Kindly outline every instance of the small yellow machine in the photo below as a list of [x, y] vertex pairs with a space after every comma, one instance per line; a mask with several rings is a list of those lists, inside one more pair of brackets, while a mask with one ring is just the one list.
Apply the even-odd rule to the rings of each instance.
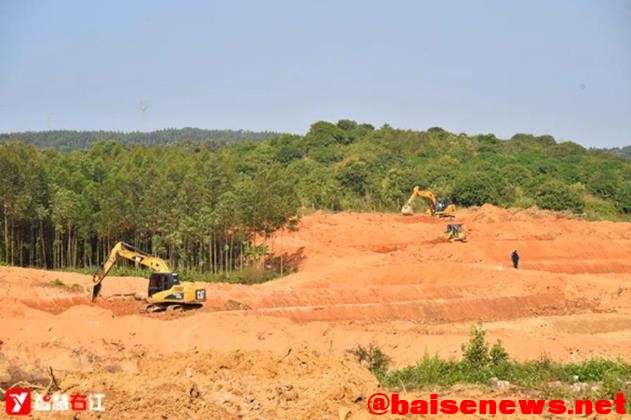
[[206, 299], [206, 290], [202, 288], [196, 288], [194, 284], [181, 282], [177, 273], [171, 271], [164, 260], [147, 254], [129, 244], [119, 241], [112, 249], [107, 259], [101, 266], [100, 271], [93, 276], [93, 283], [91, 293], [92, 302], [99, 296], [103, 281], [120, 257], [127, 259], [154, 270], [149, 279], [146, 312], [156, 312], [168, 309], [187, 309], [201, 307]]
[[462, 224], [448, 224], [447, 229], [445, 233], [447, 234], [447, 238], [450, 242], [457, 241], [466, 242], [466, 234], [462, 227]]
[[404, 215], [413, 215], [413, 205], [416, 197], [420, 197], [426, 199], [428, 206], [427, 213], [433, 217], [455, 218], [456, 206], [447, 199], [437, 199], [432, 191], [426, 190], [421, 190], [419, 186], [415, 186], [406, 204], [402, 207], [401, 212]]

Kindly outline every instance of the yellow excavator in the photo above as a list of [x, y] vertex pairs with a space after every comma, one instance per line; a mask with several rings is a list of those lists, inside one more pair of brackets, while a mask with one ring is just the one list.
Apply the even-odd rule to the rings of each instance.
[[406, 204], [402, 207], [401, 212], [404, 215], [413, 215], [413, 205], [416, 197], [420, 197], [426, 199], [428, 206], [427, 213], [433, 217], [455, 218], [456, 206], [447, 199], [437, 199], [432, 191], [426, 190], [421, 190], [419, 186], [415, 186]]
[[93, 283], [91, 293], [91, 303], [99, 296], [104, 279], [120, 258], [128, 259], [153, 270], [149, 280], [147, 299], [146, 312], [157, 312], [165, 310], [189, 309], [201, 307], [206, 299], [206, 289], [198, 288], [192, 283], [181, 282], [177, 273], [171, 271], [165, 261], [157, 257], [152, 256], [124, 242], [118, 242], [112, 249], [107, 259], [101, 266], [100, 270], [93, 277]]

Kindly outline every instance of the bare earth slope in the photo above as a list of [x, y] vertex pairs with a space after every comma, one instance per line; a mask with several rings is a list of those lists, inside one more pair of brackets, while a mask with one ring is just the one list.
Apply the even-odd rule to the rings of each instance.
[[[90, 306], [85, 293], [91, 277], [80, 274], [0, 267], [0, 384], [16, 379], [46, 377], [45, 368], [51, 365], [64, 385], [77, 383], [86, 391], [106, 391], [109, 408], [103, 418], [156, 418], [153, 401], [167, 418], [334, 418], [350, 410], [350, 418], [366, 417], [365, 398], [379, 390], [375, 379], [347, 355], [349, 349], [375, 341], [393, 360], [395, 367], [413, 363], [426, 352], [457, 358], [473, 323], [483, 322], [491, 340], [500, 338], [512, 357], [520, 359], [538, 358], [542, 353], [561, 361], [580, 360], [594, 356], [631, 358], [631, 223], [584, 222], [541, 211], [501, 209], [485, 206], [459, 212], [457, 222], [464, 224], [469, 236], [468, 243], [448, 243], [441, 239], [447, 223], [421, 215], [406, 217], [396, 214], [318, 213], [305, 217], [298, 232], [279, 233], [272, 243], [275, 252], [290, 252], [305, 247], [299, 271], [278, 280], [256, 286], [205, 284], [210, 299], [202, 310], [180, 314], [139, 314], [142, 303], [119, 294], [146, 294], [147, 279], [112, 277], [104, 281], [103, 298]], [[510, 252], [517, 248], [522, 258], [519, 271], [510, 267]], [[178, 389], [173, 400], [163, 395], [171, 386]]]

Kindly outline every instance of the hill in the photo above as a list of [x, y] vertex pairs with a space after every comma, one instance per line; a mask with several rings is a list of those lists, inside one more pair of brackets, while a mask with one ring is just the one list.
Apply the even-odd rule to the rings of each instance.
[[85, 149], [98, 142], [103, 141], [116, 140], [126, 144], [139, 144], [152, 146], [173, 144], [180, 142], [195, 142], [223, 144], [247, 140], [257, 142], [265, 140], [279, 134], [271, 132], [256, 132], [240, 130], [210, 130], [195, 128], [183, 128], [181, 129], [167, 129], [149, 132], [84, 131], [58, 130], [51, 131], [10, 133], [0, 134], [0, 142], [20, 141], [43, 148], [52, 148], [62, 151]]
[[[426, 131], [399, 130], [386, 125], [380, 128], [347, 120], [335, 122], [317, 121], [304, 136], [283, 134], [260, 141], [240, 141], [221, 144], [199, 142], [162, 145], [126, 144], [116, 141], [98, 142], [88, 149], [62, 153], [17, 142], [0, 143], [0, 260], [11, 264], [58, 268], [96, 266], [116, 241], [123, 240], [163, 258], [184, 275], [207, 275], [229, 277], [234, 281], [242, 281], [249, 265], [267, 252], [254, 241], [289, 223], [293, 216], [313, 210], [398, 212], [415, 185], [430, 189], [440, 197], [450, 197], [460, 208], [492, 204], [500, 207], [531, 208], [570, 212], [591, 220], [628, 220], [631, 213], [631, 161], [603, 151], [588, 150], [572, 142], [557, 142], [553, 137], [517, 134], [508, 139], [499, 139], [492, 134], [469, 135], [451, 133], [435, 126]], [[418, 201], [415, 209], [420, 212], [425, 203]]]

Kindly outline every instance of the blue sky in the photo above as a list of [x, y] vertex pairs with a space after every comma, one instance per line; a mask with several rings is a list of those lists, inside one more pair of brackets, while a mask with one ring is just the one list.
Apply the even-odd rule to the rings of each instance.
[[571, 140], [590, 147], [631, 145], [631, 0], [545, 0], [345, 1], [148, 1], [0, 0], [0, 132], [57, 129], [149, 130], [174, 127], [226, 128], [304, 133], [314, 121], [347, 118], [380, 126], [387, 123], [396, 128], [425, 129], [436, 125], [454, 132], [493, 133], [504, 139], [518, 132], [553, 135], [559, 140]]

